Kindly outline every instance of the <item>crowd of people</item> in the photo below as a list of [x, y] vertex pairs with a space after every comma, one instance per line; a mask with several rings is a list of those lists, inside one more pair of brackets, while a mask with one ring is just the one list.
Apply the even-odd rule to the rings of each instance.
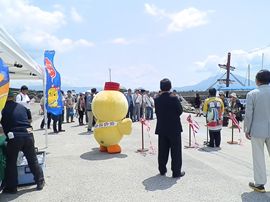
[[[92, 88], [90, 92], [79, 93], [79, 94], [74, 93], [69, 89], [66, 94], [62, 91], [62, 100], [64, 108], [62, 114], [58, 116], [56, 116], [50, 113], [47, 113], [47, 128], [50, 129], [51, 127], [51, 121], [53, 121], [53, 129], [54, 133], [63, 132], [62, 125], [64, 122], [68, 123], [75, 122], [75, 118], [78, 118], [79, 125], [83, 125], [87, 124], [88, 126], [87, 131], [91, 132], [93, 127], [95, 123], [95, 118], [92, 112], [91, 106], [94, 96], [98, 93], [96, 88]], [[128, 89], [127, 92], [123, 92], [127, 100], [128, 106], [128, 111], [126, 117], [131, 119], [134, 122], [140, 121], [142, 117], [149, 121], [154, 119], [154, 95], [148, 91], [135, 89], [133, 93], [131, 89]], [[41, 97], [40, 103], [41, 111], [44, 112], [44, 97]], [[40, 125], [40, 129], [44, 129], [45, 121], [43, 119]]]
[[[243, 121], [244, 116], [245, 112], [245, 105], [240, 102], [240, 100], [235, 92], [232, 92], [229, 97], [230, 98], [226, 98], [226, 96], [224, 92], [222, 91], [218, 91], [218, 96], [222, 101], [224, 105], [223, 121], [222, 125], [226, 128], [229, 124], [229, 113], [233, 113], [238, 123]], [[206, 99], [204, 99], [198, 94], [200, 93], [196, 93], [195, 97], [193, 101], [193, 105], [195, 109], [196, 118], [197, 117], [201, 117], [199, 116], [203, 115], [203, 107]], [[229, 126], [232, 127], [236, 127], [234, 126]]]
[[154, 94], [150, 94], [149, 91], [141, 90], [136, 89], [133, 95], [131, 89], [128, 89], [127, 93], [125, 95], [127, 99], [128, 103], [128, 109], [127, 118], [130, 118], [133, 122], [140, 121], [140, 119], [144, 117], [147, 120], [153, 120], [153, 116], [154, 112], [153, 107], [154, 109]]
[[[56, 115], [47, 112], [47, 128], [50, 129], [51, 127], [51, 120], [53, 120], [53, 129], [54, 133], [64, 132], [66, 131], [62, 129], [62, 125], [64, 122], [69, 123], [75, 122], [75, 118], [78, 118], [79, 125], [83, 125], [86, 124], [88, 125], [87, 130], [88, 132], [92, 132], [92, 128], [95, 123], [95, 120], [92, 111], [91, 105], [94, 97], [97, 92], [96, 88], [91, 88], [91, 92], [79, 93], [78, 95], [74, 93], [73, 94], [71, 90], [68, 90], [66, 94], [62, 91], [61, 90], [62, 95], [63, 109], [62, 114], [56, 116]], [[41, 110], [44, 112], [44, 106], [45, 108], [44, 101], [44, 97], [42, 97], [40, 103]], [[40, 125], [40, 129], [44, 129], [45, 122], [44, 118]]]

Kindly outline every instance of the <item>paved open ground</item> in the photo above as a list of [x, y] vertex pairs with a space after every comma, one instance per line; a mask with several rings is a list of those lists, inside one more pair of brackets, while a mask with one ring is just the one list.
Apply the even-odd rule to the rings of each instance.
[[[187, 201], [216, 201], [223, 202], [238, 201], [249, 202], [270, 201], [270, 193], [261, 194], [252, 192], [247, 185], [253, 178], [250, 141], [245, 140], [243, 132], [239, 135], [235, 130], [236, 140], [242, 138], [242, 145], [230, 145], [226, 143], [230, 139], [231, 129], [225, 128], [222, 132], [222, 141], [221, 150], [208, 149], [203, 146], [203, 142], [206, 138], [206, 130], [203, 117], [198, 118], [194, 117], [199, 123], [201, 127], [199, 132], [196, 137], [200, 147], [196, 149], [183, 149], [183, 169], [186, 173], [185, 177], [178, 180], [171, 178], [170, 163], [168, 163], [168, 172], [166, 176], [162, 176], [158, 175], [157, 164], [157, 154], [146, 153], [145, 156], [135, 151], [141, 147], [141, 126], [138, 122], [133, 124], [133, 133], [129, 136], [125, 136], [121, 142], [122, 149], [122, 153], [114, 155], [101, 153], [98, 150], [98, 146], [93, 135], [86, 134], [86, 126], [78, 126], [78, 122], [62, 125], [66, 132], [55, 135], [49, 131], [45, 173], [46, 185], [42, 191], [36, 191], [34, 186], [21, 187], [17, 195], [0, 194], [0, 201], [36, 202], [103, 201]], [[38, 130], [41, 118], [37, 115], [34, 124], [36, 144], [40, 150], [44, 150], [45, 142], [44, 130]], [[145, 133], [145, 144], [148, 149], [151, 141], [153, 146], [157, 149], [157, 136], [153, 135], [156, 121], [154, 119], [151, 123], [151, 129], [149, 134]], [[184, 128], [184, 132], [182, 135], [183, 145], [188, 145], [188, 126], [186, 120], [187, 113], [181, 117]], [[267, 171], [269, 175], [269, 158], [267, 155]], [[270, 186], [266, 184], [266, 189], [270, 191]]]

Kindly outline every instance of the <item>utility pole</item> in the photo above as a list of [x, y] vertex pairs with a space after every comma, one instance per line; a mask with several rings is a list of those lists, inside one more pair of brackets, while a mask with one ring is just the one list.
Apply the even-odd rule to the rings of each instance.
[[226, 68], [227, 70], [226, 83], [226, 87], [229, 87], [230, 81], [230, 67], [231, 53], [230, 52], [228, 53], [227, 62]]
[[250, 63], [248, 66], [248, 86], [250, 86]]
[[264, 62], [264, 53], [262, 53], [262, 68], [263, 70]]
[[[230, 65], [231, 58], [231, 54], [229, 51], [227, 58], [227, 64], [218, 64], [219, 67], [226, 70], [226, 79], [218, 79], [218, 81], [219, 81], [226, 84], [226, 87], [229, 87], [230, 83], [231, 82], [233, 82], [230, 79], [230, 74], [231, 74], [230, 72], [235, 70], [235, 67], [231, 66]], [[229, 93], [229, 91], [226, 91], [226, 97], [228, 97]]]
[[111, 83], [111, 68], [109, 68], [109, 80]]

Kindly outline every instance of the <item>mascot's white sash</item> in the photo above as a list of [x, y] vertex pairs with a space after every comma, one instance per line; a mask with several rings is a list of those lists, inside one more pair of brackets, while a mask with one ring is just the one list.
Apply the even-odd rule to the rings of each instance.
[[103, 122], [99, 123], [94, 126], [95, 129], [102, 128], [112, 127], [117, 125], [117, 122], [116, 122], [110, 121], [112, 122]]

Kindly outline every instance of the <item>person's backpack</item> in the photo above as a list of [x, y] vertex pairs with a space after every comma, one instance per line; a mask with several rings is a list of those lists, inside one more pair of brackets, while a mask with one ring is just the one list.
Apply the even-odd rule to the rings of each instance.
[[211, 122], [215, 121], [218, 122], [220, 118], [219, 115], [218, 109], [219, 105], [218, 107], [218, 102], [214, 101], [213, 101], [209, 103], [208, 106], [208, 110], [206, 118], [207, 118], [207, 122]]

